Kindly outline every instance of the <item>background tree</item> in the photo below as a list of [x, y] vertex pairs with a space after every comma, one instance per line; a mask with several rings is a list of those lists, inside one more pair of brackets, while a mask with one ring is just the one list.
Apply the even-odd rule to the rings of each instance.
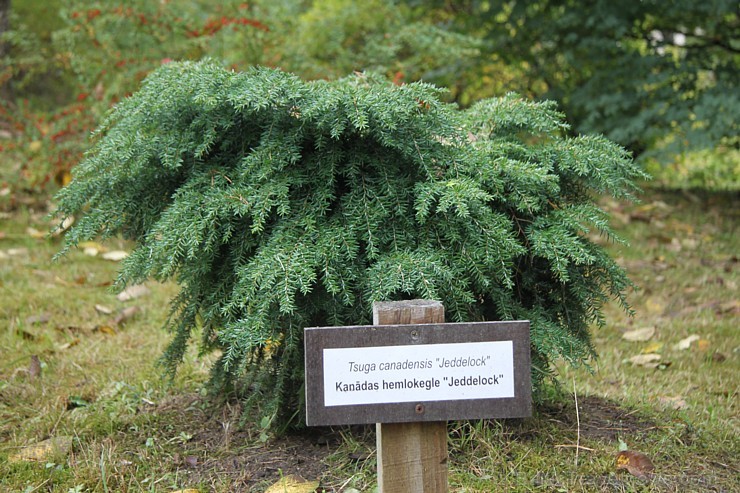
[[539, 97], [558, 100], [577, 133], [602, 133], [637, 153], [663, 153], [664, 157], [686, 149], [704, 149], [724, 146], [737, 149], [740, 142], [736, 115], [740, 113], [738, 78], [740, 71], [740, 19], [737, 2], [726, 0], [699, 2], [688, 0], [675, 2], [643, 1], [613, 2], [605, 1], [549, 0], [526, 2], [468, 0], [461, 2], [415, 2], [419, 15], [429, 15], [429, 5], [436, 6], [436, 17], [462, 31], [482, 35], [488, 42], [481, 54], [484, 67], [492, 54], [503, 59], [506, 65], [519, 70], [523, 77], [514, 89]]
[[392, 1], [352, 2], [337, 0], [306, 2], [276, 0], [245, 3], [238, 0], [217, 3], [201, 0], [171, 2], [131, 1], [122, 3], [81, 0], [66, 3], [49, 1], [48, 8], [39, 14], [34, 3], [19, 1], [11, 30], [3, 37], [11, 49], [0, 65], [3, 88], [13, 88], [14, 97], [0, 102], [0, 126], [10, 130], [11, 140], [0, 147], [10, 165], [0, 171], [0, 187], [8, 187], [16, 193], [0, 195], [0, 206], [13, 207], [25, 195], [38, 196], [68, 182], [70, 168], [77, 163], [88, 144], [87, 136], [114, 103], [137, 89], [143, 78], [153, 69], [172, 60], [196, 60], [210, 56], [229, 68], [240, 69], [255, 65], [281, 67], [309, 79], [339, 77], [355, 71], [372, 70], [386, 74], [397, 82], [430, 78], [444, 84], [444, 77], [457, 73], [477, 52], [477, 42], [472, 38], [414, 18], [408, 8]]

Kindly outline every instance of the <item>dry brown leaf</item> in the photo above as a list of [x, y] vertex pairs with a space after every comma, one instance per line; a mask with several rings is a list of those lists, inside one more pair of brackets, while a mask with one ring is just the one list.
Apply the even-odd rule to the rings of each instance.
[[59, 227], [52, 231], [52, 236], [59, 236], [65, 232], [65, 231], [71, 227], [75, 220], [73, 216], [68, 216], [70, 217], [65, 218]]
[[718, 310], [717, 310], [719, 314], [740, 314], [740, 300], [735, 300], [726, 302], [719, 305]]
[[30, 226], [26, 228], [26, 234], [32, 238], [37, 239], [41, 239], [45, 238], [46, 234], [45, 232], [40, 231], [37, 229]]
[[629, 331], [623, 334], [622, 338], [628, 341], [635, 342], [642, 342], [650, 340], [654, 335], [656, 330], [655, 327], [648, 327]]
[[80, 343], [80, 339], [76, 338], [64, 344], [58, 346], [59, 351], [60, 350], [65, 350], [75, 346]]
[[688, 404], [684, 399], [679, 396], [670, 397], [662, 396], [658, 398], [659, 402], [665, 406], [675, 410], [680, 410], [688, 408]]
[[97, 248], [93, 247], [86, 247], [82, 250], [85, 255], [94, 257], [98, 255], [100, 251]]
[[115, 325], [119, 325], [124, 322], [128, 321], [141, 311], [141, 308], [138, 306], [133, 306], [122, 309], [119, 313], [115, 318], [113, 322]]
[[106, 315], [109, 315], [113, 313], [113, 309], [110, 308], [104, 305], [96, 304], [94, 308], [98, 313]]
[[123, 302], [138, 298], [145, 295], [149, 293], [149, 289], [143, 284], [138, 285], [130, 286], [123, 291], [117, 295], [117, 299]]
[[627, 450], [618, 453], [616, 457], [616, 467], [618, 470], [625, 469], [631, 474], [642, 479], [649, 479], [655, 468], [650, 459], [644, 453]]
[[629, 360], [633, 365], [637, 366], [641, 366], [651, 368], [656, 368], [660, 365], [661, 355], [652, 353], [650, 354], [642, 354], [631, 357]]
[[53, 462], [63, 460], [68, 456], [72, 449], [73, 441], [72, 437], [61, 436], [51, 438], [22, 448], [19, 452], [8, 457], [8, 462], [12, 463], [33, 461], [38, 462]]
[[110, 251], [103, 254], [101, 256], [102, 259], [116, 262], [120, 261], [124, 259], [128, 256], [128, 252], [123, 251], [119, 250], [113, 250], [115, 251]]
[[264, 493], [313, 493], [319, 488], [320, 482], [318, 481], [308, 481], [298, 476], [293, 475], [289, 475], [282, 478], [277, 482], [270, 486]]
[[701, 336], [694, 334], [683, 339], [673, 346], [674, 350], [688, 350], [693, 342], [698, 341]]

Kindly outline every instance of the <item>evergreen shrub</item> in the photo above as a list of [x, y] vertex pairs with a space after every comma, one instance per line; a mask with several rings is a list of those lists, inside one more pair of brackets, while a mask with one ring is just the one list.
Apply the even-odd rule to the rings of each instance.
[[359, 73], [340, 80], [307, 82], [281, 71], [259, 68], [236, 74], [209, 62], [168, 63], [150, 75], [137, 93], [119, 103], [96, 132], [94, 145], [74, 171], [72, 182], [57, 194], [59, 220], [75, 215], [77, 221], [67, 235], [65, 251], [82, 241], [119, 234], [136, 241], [136, 247], [124, 262], [117, 283], [120, 288], [149, 279], [175, 279], [181, 289], [174, 301], [168, 327], [174, 335], [162, 359], [168, 370], [174, 372], [192, 338], [199, 337], [201, 351], [221, 351], [211, 378], [217, 389], [236, 389], [275, 424], [299, 424], [302, 419], [303, 327], [370, 323], [372, 301], [420, 298], [442, 300], [449, 321], [531, 319], [533, 381], [536, 391], [555, 376], [550, 363], [559, 357], [579, 366], [594, 356], [589, 327], [603, 324], [602, 305], [613, 297], [629, 312], [625, 296], [630, 283], [622, 269], [588, 236], [591, 228], [612, 238], [607, 216], [594, 202], [595, 194], [610, 193], [617, 198], [632, 198], [642, 174], [622, 148], [599, 136], [568, 137], [563, 117], [550, 102], [528, 102], [514, 95], [482, 101], [465, 111], [440, 100], [441, 90], [421, 82], [397, 86], [380, 77]]

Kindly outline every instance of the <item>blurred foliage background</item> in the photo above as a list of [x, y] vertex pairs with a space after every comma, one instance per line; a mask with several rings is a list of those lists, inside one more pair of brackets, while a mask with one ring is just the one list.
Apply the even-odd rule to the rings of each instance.
[[632, 0], [627, 2], [542, 0], [530, 2], [462, 0], [365, 0], [258, 0], [254, 1], [160, 0], [0, 0], [0, 206], [5, 209], [46, 200], [51, 192], [70, 181], [70, 169], [79, 161], [99, 120], [120, 99], [134, 92], [149, 71], [169, 61], [210, 58], [237, 71], [253, 65], [283, 68], [306, 79], [334, 79], [355, 71], [377, 71], [398, 84], [422, 79], [448, 89], [448, 99], [466, 107], [483, 98], [513, 91], [534, 99], [556, 99], [576, 133], [600, 133], [627, 147], [655, 177], [655, 185], [740, 190], [740, 141], [736, 116], [740, 114], [740, 14], [735, 0], [657, 2]]

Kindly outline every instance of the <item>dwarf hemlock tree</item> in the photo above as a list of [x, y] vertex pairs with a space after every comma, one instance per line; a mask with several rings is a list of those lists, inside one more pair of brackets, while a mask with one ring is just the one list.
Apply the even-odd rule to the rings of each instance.
[[628, 311], [625, 295], [630, 280], [601, 247], [587, 238], [591, 228], [611, 237], [607, 215], [594, 204], [595, 193], [630, 198], [642, 173], [623, 149], [600, 136], [567, 137], [565, 120], [552, 103], [527, 102], [514, 95], [482, 101], [465, 111], [440, 101], [441, 90], [421, 82], [397, 86], [380, 77], [360, 73], [340, 80], [306, 82], [282, 71], [258, 68], [235, 74], [209, 62], [169, 63], [150, 75], [139, 91], [119, 104], [96, 132], [94, 146], [75, 170], [73, 182], [57, 194], [59, 220], [73, 215], [78, 219], [67, 235], [65, 251], [82, 241], [119, 234], [136, 241], [136, 248], [123, 263], [117, 284], [120, 288], [149, 279], [174, 280], [180, 285], [167, 326], [174, 335], [162, 359], [167, 369], [174, 372], [192, 338], [199, 337], [201, 351], [221, 351], [211, 377], [217, 388], [241, 389], [247, 401], [283, 425], [301, 422], [303, 367], [303, 327], [370, 323], [372, 302], [416, 298], [442, 300], [450, 321], [531, 319], [534, 390], [553, 377], [551, 361], [562, 358], [577, 366], [595, 356], [590, 337], [590, 326], [603, 324], [602, 305], [613, 297]]

